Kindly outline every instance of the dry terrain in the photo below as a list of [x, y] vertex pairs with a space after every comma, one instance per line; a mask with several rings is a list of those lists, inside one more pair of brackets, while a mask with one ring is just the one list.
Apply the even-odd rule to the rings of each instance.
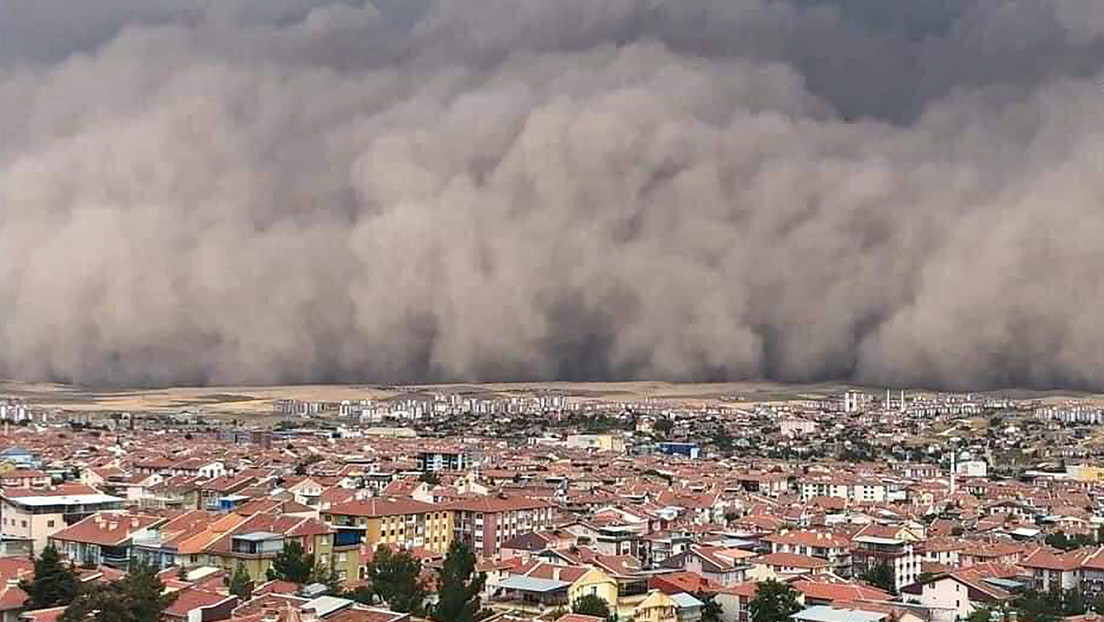
[[[313, 385], [186, 387], [142, 389], [104, 389], [56, 384], [0, 381], [0, 397], [21, 398], [34, 407], [72, 411], [174, 413], [189, 410], [215, 415], [269, 415], [275, 400], [286, 399], [338, 402], [344, 400], [381, 399], [400, 397], [405, 394], [437, 391], [477, 396], [519, 396], [553, 392], [590, 400], [611, 402], [651, 400], [690, 407], [718, 404], [752, 404], [820, 398], [829, 395], [837, 395], [854, 386], [840, 383], [790, 384], [767, 382], [707, 383], [635, 382], [609, 382], [591, 383], [569, 382], [426, 385], [393, 386], [385, 385]], [[1102, 396], [1075, 392], [1034, 392], [1015, 390], [998, 393], [1019, 399], [1034, 398], [1056, 402], [1071, 398], [1098, 401]], [[880, 393], [882, 388], [868, 388], [869, 392]]]

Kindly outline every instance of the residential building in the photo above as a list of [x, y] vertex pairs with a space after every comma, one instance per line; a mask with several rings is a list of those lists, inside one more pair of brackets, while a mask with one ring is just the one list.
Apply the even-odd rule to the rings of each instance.
[[469, 545], [477, 556], [486, 557], [497, 554], [502, 543], [520, 534], [549, 529], [553, 523], [553, 512], [555, 505], [549, 501], [528, 498], [499, 495], [475, 497], [452, 502], [443, 507], [453, 513], [454, 537]]
[[875, 569], [881, 564], [885, 564], [893, 575], [894, 589], [900, 590], [903, 586], [913, 583], [920, 576], [920, 557], [915, 553], [913, 542], [904, 539], [873, 536], [859, 536], [852, 539], [855, 545], [852, 554], [852, 576], [860, 576]]
[[454, 536], [453, 511], [440, 506], [407, 498], [371, 498], [367, 500], [335, 504], [322, 512], [322, 519], [336, 529], [340, 543], [362, 543], [373, 550], [381, 544], [403, 548], [424, 548], [435, 553], [446, 553]]
[[71, 525], [97, 512], [120, 509], [124, 500], [118, 497], [103, 494], [89, 487], [80, 484], [49, 489], [6, 489], [0, 492], [0, 531], [5, 539], [25, 539], [31, 542], [33, 551], [37, 556], [45, 547], [49, 537]]
[[97, 513], [51, 535], [48, 539], [60, 553], [75, 564], [90, 567], [104, 565], [121, 569], [128, 569], [132, 558], [131, 552], [132, 536], [136, 533], [148, 529], [168, 520], [163, 518], [120, 511], [105, 511]]

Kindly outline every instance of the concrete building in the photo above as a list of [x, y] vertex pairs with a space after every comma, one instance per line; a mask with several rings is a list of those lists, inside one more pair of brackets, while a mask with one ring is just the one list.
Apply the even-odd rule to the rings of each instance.
[[551, 529], [553, 522], [554, 504], [548, 501], [521, 497], [487, 496], [452, 502], [445, 507], [453, 512], [454, 537], [469, 545], [478, 557], [488, 557], [497, 554], [502, 543], [520, 534]]
[[894, 585], [897, 590], [916, 581], [920, 574], [921, 557], [915, 554], [913, 542], [904, 539], [873, 536], [860, 536], [852, 539], [856, 546], [852, 552], [852, 576], [860, 576], [876, 568], [881, 564], [886, 564], [894, 577]]
[[323, 520], [338, 531], [337, 538], [342, 543], [351, 542], [355, 539], [373, 550], [380, 544], [392, 545], [401, 548], [422, 548], [439, 553], [446, 553], [454, 535], [452, 512], [437, 505], [406, 498], [374, 498], [363, 501], [354, 501], [332, 505], [322, 513]]
[[32, 543], [33, 552], [37, 555], [45, 548], [50, 536], [100, 511], [121, 509], [124, 499], [100, 493], [89, 487], [78, 486], [47, 490], [25, 489], [0, 491], [0, 531], [4, 539], [25, 539]]

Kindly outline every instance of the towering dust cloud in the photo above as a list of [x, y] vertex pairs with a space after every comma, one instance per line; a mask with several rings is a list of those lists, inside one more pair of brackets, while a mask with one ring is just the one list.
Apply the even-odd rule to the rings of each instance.
[[374, 3], [315, 0], [0, 0], [0, 199], [0, 373], [21, 378], [116, 384], [572, 379], [836, 379], [947, 387], [1104, 386], [1104, 1], [1076, 0], [380, 0]]

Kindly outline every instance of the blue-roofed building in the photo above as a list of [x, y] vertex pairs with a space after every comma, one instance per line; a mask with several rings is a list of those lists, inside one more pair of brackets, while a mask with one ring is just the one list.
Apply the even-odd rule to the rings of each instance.
[[678, 622], [700, 622], [704, 606], [702, 601], [687, 593], [683, 592], [679, 592], [670, 596], [675, 602], [677, 606], [677, 616]]
[[0, 451], [0, 461], [6, 461], [10, 462], [18, 467], [32, 467], [37, 465], [39, 461], [37, 457], [25, 448], [17, 446]]
[[675, 455], [687, 457], [693, 459], [697, 459], [700, 455], [701, 451], [699, 446], [695, 443], [677, 442], [662, 442], [657, 444], [658, 451], [666, 455]]

